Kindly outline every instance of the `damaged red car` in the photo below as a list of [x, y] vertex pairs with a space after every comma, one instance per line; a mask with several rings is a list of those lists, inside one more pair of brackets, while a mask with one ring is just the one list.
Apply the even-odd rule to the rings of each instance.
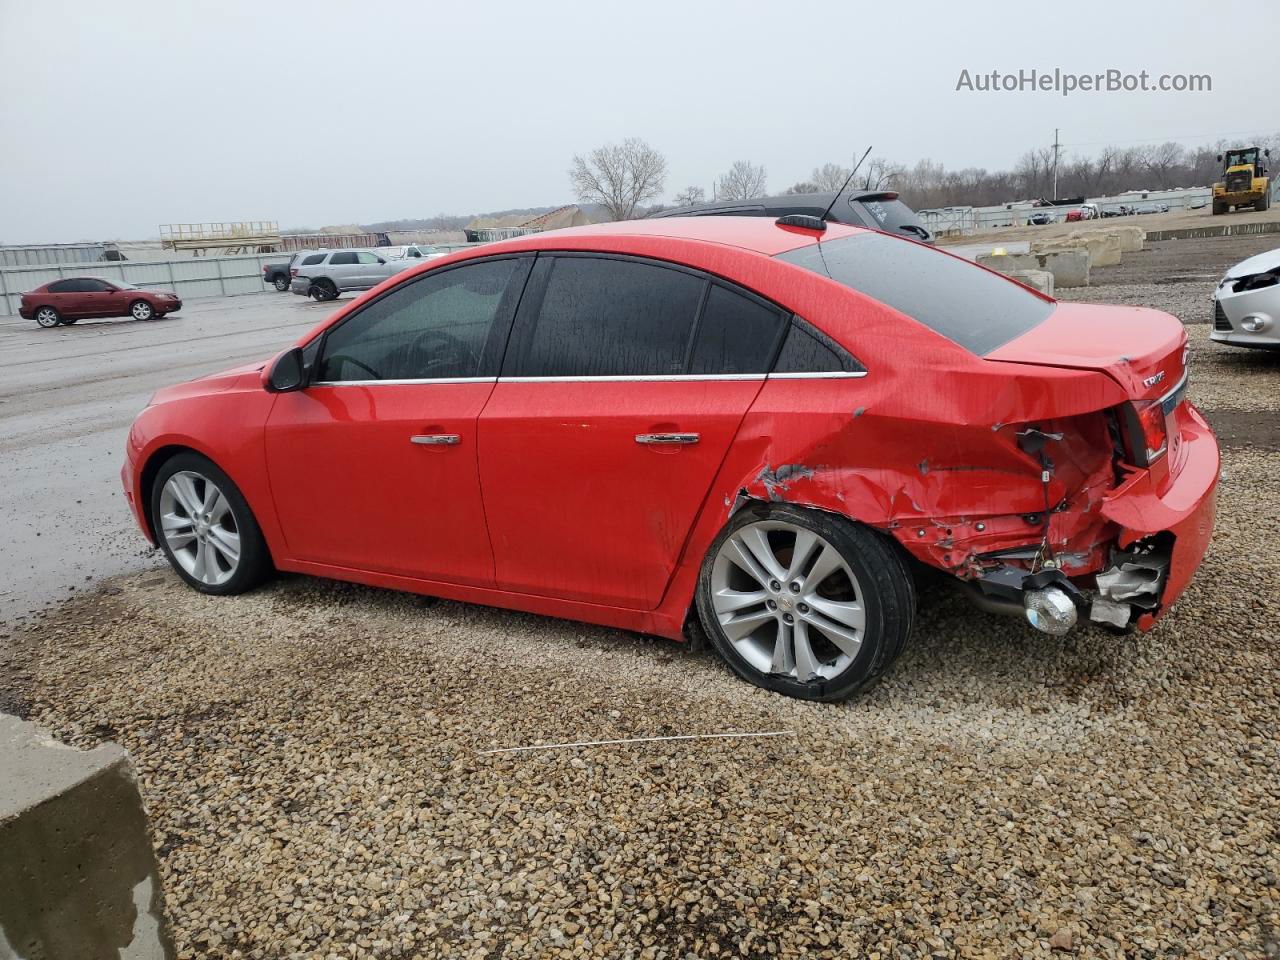
[[131, 427], [122, 482], [142, 530], [193, 588], [213, 595], [246, 591], [275, 569], [312, 574], [686, 639], [700, 626], [732, 669], [755, 684], [804, 699], [839, 700], [867, 687], [901, 654], [912, 629], [920, 564], [949, 574], [982, 609], [1015, 615], [1054, 635], [1091, 620], [1119, 630], [1149, 628], [1182, 594], [1206, 551], [1214, 516], [1219, 452], [1205, 419], [1186, 399], [1186, 334], [1176, 318], [1143, 308], [1060, 303], [972, 263], [909, 240], [806, 217], [645, 220], [544, 233], [462, 251], [391, 279], [345, 307], [275, 359], [160, 391]]

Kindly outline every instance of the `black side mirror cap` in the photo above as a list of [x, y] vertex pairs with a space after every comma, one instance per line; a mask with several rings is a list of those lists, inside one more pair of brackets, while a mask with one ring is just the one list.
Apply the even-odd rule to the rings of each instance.
[[306, 372], [301, 348], [294, 347], [279, 356], [272, 366], [266, 381], [266, 387], [269, 392], [280, 393], [303, 389], [306, 385]]

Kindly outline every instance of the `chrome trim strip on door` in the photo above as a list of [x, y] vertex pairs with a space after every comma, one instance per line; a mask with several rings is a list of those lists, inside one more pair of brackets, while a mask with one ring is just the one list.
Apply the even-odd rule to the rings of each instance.
[[497, 382], [497, 377], [466, 377], [458, 378], [393, 379], [338, 381], [316, 381], [309, 386], [345, 387], [358, 386], [430, 384], [434, 383], [445, 384], [491, 383]]
[[772, 373], [768, 375], [768, 379], [854, 379], [866, 377], [868, 372], [864, 371], [845, 372], [830, 372]]
[[633, 375], [501, 377], [476, 377], [332, 381], [317, 381], [309, 385], [320, 387], [363, 387], [385, 385], [507, 383], [622, 382], [636, 382], [763, 381], [767, 379], [854, 379], [866, 377], [867, 371], [852, 372], [833, 372], [707, 375], [701, 374], [671, 375]]
[[515, 383], [556, 382], [656, 382], [679, 381], [761, 381], [767, 378], [765, 374], [710, 375], [697, 374], [683, 375], [624, 375], [501, 377], [499, 381]]

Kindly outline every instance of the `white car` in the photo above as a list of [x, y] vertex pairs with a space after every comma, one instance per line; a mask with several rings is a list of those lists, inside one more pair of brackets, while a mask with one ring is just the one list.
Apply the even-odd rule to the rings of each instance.
[[388, 260], [416, 259], [427, 260], [436, 259], [445, 255], [444, 253], [431, 246], [423, 244], [413, 244], [409, 245], [384, 247], [376, 248], [376, 252]]
[[1214, 318], [1211, 339], [1225, 344], [1261, 348], [1280, 348], [1280, 248], [1248, 258], [1229, 269], [1214, 293]]

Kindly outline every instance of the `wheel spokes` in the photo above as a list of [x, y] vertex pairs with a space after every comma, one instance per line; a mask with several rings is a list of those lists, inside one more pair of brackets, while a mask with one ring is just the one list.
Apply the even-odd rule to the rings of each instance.
[[769, 672], [777, 674], [790, 674], [796, 667], [792, 639], [793, 632], [792, 625], [778, 619], [777, 624], [777, 632], [772, 659]]
[[212, 526], [208, 532], [208, 543], [218, 550], [232, 568], [238, 563], [240, 552], [240, 538], [238, 534], [220, 526]]
[[744, 528], [739, 535], [740, 540], [760, 566], [768, 575], [768, 579], [783, 580], [786, 576], [786, 572], [779, 563], [765, 531], [758, 526]]
[[764, 604], [769, 596], [764, 590], [754, 591], [738, 591], [725, 588], [714, 593], [713, 604], [717, 612], [721, 614], [735, 612], [751, 606]]
[[861, 604], [854, 602], [833, 601], [814, 595], [806, 596], [806, 602], [815, 610], [827, 618], [856, 632], [862, 632], [865, 628], [865, 612]]
[[732, 617], [727, 621], [721, 621], [721, 627], [730, 640], [735, 642], [741, 640], [751, 634], [762, 624], [774, 619], [774, 613], [766, 608], [761, 610]]
[[797, 678], [805, 682], [821, 677], [819, 664], [811, 647], [808, 634], [808, 626], [803, 620], [799, 620], [794, 625], [793, 647], [796, 672]]

